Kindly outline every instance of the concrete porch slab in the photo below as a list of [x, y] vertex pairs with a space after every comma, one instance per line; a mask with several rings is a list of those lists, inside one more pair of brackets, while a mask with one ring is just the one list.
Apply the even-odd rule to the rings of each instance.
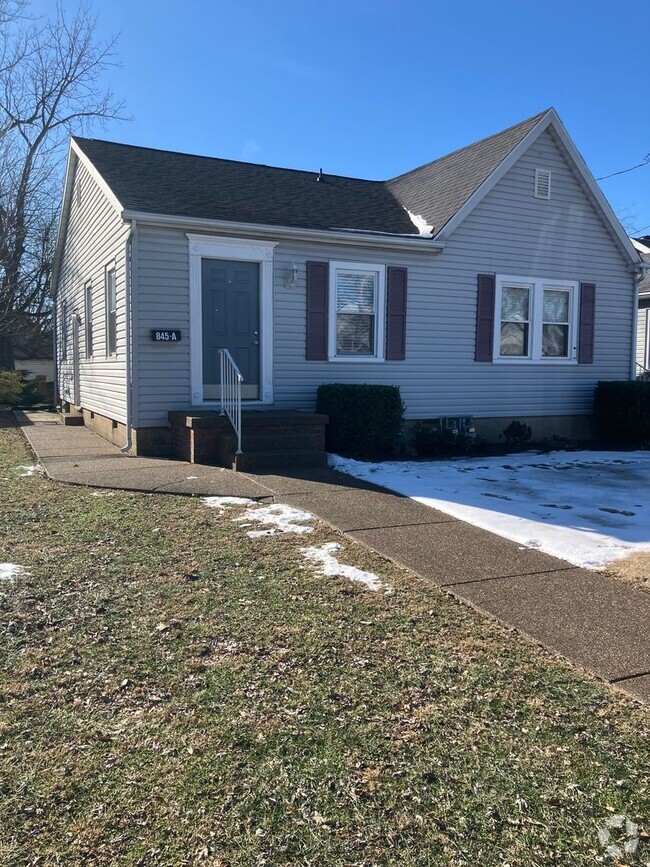
[[385, 489], [328, 468], [306, 468], [297, 470], [289, 469], [282, 474], [258, 473], [245, 473], [241, 474], [273, 490], [279, 495], [284, 496], [292, 494], [307, 494], [324, 489], [339, 490], [358, 489], [376, 491], [387, 493]]
[[[650, 671], [650, 644], [648, 640], [648, 625], [650, 621], [650, 595], [601, 574], [575, 568], [558, 572], [498, 579], [454, 586], [455, 594], [565, 656], [580, 665], [609, 680]], [[621, 687], [627, 690], [634, 682], [630, 681]], [[640, 690], [645, 684], [638, 684]]]

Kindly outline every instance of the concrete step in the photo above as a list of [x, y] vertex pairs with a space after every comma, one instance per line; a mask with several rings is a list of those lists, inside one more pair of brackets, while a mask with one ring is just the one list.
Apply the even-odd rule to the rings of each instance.
[[246, 452], [241, 455], [235, 455], [232, 464], [232, 469], [245, 472], [258, 472], [291, 468], [315, 468], [327, 466], [327, 455], [324, 451], [317, 449], [299, 449], [291, 451], [260, 451]]
[[84, 422], [83, 415], [79, 413], [73, 412], [60, 412], [59, 416], [61, 423], [65, 426], [83, 426]]
[[294, 428], [283, 429], [277, 428], [260, 428], [248, 429], [244, 428], [242, 432], [242, 451], [264, 451], [306, 449], [324, 449], [324, 428], [311, 428], [302, 429]]

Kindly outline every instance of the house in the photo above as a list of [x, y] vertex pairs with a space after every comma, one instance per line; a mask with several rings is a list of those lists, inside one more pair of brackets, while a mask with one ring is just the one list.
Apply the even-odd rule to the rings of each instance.
[[314, 411], [317, 386], [329, 382], [398, 384], [409, 419], [473, 416], [478, 435], [495, 439], [514, 417], [531, 425], [535, 436], [587, 437], [595, 382], [634, 377], [638, 256], [553, 108], [512, 127], [388, 181], [371, 181], [163, 151], [85, 138], [71, 139], [54, 271], [59, 395], [65, 408], [78, 408], [88, 426], [137, 454], [168, 454], [171, 447], [170, 411], [194, 417], [221, 406], [220, 363], [233, 359], [242, 377], [242, 408], [272, 411]]
[[638, 238], [631, 238], [632, 243], [642, 260], [647, 266], [643, 278], [638, 285], [639, 304], [637, 324], [637, 350], [636, 354], [637, 370], [637, 376], [647, 378], [650, 374], [650, 270], [650, 235]]
[[51, 330], [41, 331], [36, 329], [25, 317], [19, 319], [12, 336], [12, 345], [14, 368], [23, 371], [29, 379], [36, 379], [42, 382], [47, 389], [51, 392], [54, 381], [54, 350]]

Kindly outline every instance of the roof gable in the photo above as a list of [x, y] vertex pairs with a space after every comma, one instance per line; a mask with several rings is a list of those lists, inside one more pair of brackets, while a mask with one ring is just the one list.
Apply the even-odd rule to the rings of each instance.
[[440, 232], [448, 222], [544, 116], [547, 112], [542, 112], [514, 126], [388, 181], [387, 186], [409, 211], [419, 215], [432, 227], [434, 235]]

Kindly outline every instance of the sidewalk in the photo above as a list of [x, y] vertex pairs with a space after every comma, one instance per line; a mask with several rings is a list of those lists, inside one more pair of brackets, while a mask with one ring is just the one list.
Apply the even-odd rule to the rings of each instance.
[[169, 460], [129, 457], [84, 427], [65, 427], [56, 423], [56, 415], [44, 413], [16, 413], [19, 424], [50, 478], [65, 483], [148, 492], [204, 496], [234, 496], [287, 503], [311, 513], [353, 539], [427, 579], [470, 605], [523, 633], [576, 664], [642, 700], [650, 702], [650, 594], [597, 572], [588, 571], [472, 526], [409, 499], [332, 470], [299, 471], [283, 475], [237, 473], [224, 469]]

